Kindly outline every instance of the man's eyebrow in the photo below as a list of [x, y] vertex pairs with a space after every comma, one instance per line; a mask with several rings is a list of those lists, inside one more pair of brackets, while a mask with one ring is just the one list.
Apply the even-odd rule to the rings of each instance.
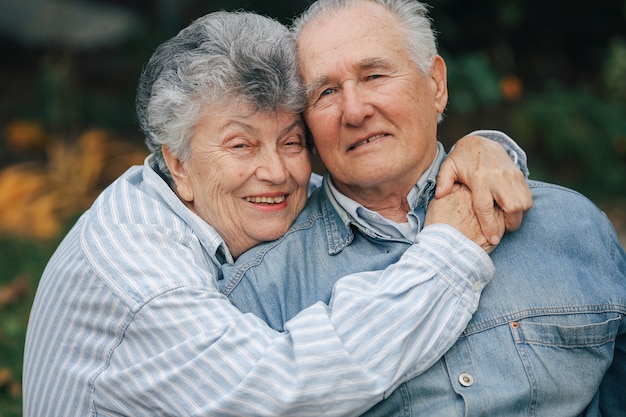
[[[370, 70], [376, 68], [386, 69], [390, 69], [391, 66], [388, 60], [381, 58], [367, 58], [357, 63], [356, 66], [360, 71], [366, 70]], [[323, 75], [316, 78], [310, 82], [305, 85], [305, 90], [306, 98], [308, 99], [312, 98], [312, 95], [325, 85], [329, 84], [329, 76]]]
[[329, 78], [326, 76], [320, 76], [315, 79], [309, 83], [305, 84], [305, 92], [307, 99], [318, 90], [329, 82]]
[[366, 70], [374, 68], [383, 68], [387, 69], [391, 67], [390, 63], [386, 59], [378, 58], [369, 58], [359, 62], [357, 65], [358, 68], [362, 70]]

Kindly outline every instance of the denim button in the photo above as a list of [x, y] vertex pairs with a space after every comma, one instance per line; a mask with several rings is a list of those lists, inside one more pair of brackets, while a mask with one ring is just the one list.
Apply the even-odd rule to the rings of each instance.
[[459, 379], [458, 379], [460, 384], [465, 387], [469, 387], [469, 386], [473, 385], [474, 381], [473, 376], [466, 372], [464, 372], [460, 374]]

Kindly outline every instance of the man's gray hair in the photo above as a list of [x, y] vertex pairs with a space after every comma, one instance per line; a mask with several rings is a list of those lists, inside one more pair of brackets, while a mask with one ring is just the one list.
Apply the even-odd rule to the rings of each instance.
[[413, 0], [317, 0], [295, 20], [292, 26], [292, 32], [297, 37], [306, 25], [315, 20], [321, 21], [330, 14], [366, 2], [371, 2], [382, 6], [396, 17], [404, 34], [407, 51], [409, 56], [423, 75], [429, 74], [432, 63], [432, 59], [437, 53], [436, 37], [431, 24], [431, 20], [428, 16], [428, 4]]
[[300, 113], [304, 105], [304, 92], [297, 74], [294, 37], [285, 26], [270, 18], [247, 12], [215, 12], [197, 19], [175, 36], [158, 47], [142, 72], [137, 89], [136, 112], [140, 127], [145, 135], [148, 148], [153, 154], [162, 173], [171, 179], [171, 175], [165, 163], [161, 149], [163, 144], [176, 156], [184, 162], [189, 156], [191, 138], [196, 125], [209, 104], [226, 105], [240, 99], [249, 104], [257, 111], [268, 112], [285, 111]]

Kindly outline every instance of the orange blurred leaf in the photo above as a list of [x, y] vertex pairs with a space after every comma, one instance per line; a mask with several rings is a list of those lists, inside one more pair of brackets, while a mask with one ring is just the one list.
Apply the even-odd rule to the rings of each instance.
[[12, 150], [22, 152], [34, 150], [44, 150], [47, 140], [47, 138], [44, 130], [40, 123], [32, 121], [18, 120], [9, 123], [5, 128], [5, 135], [7, 143]]
[[0, 387], [4, 387], [8, 385], [12, 380], [12, 375], [11, 371], [7, 368], [0, 368]]
[[507, 75], [502, 77], [500, 81], [500, 89], [503, 96], [506, 100], [511, 101], [516, 101], [521, 97], [523, 89], [522, 83], [520, 79], [515, 75]]
[[[25, 294], [27, 294], [30, 288], [30, 284], [28, 280], [24, 275], [20, 275], [11, 282], [0, 287], [0, 309], [8, 305], [17, 303]], [[0, 383], [1, 386], [1, 380]]]
[[[48, 159], [46, 163], [29, 163], [11, 166], [0, 171], [0, 229], [16, 234], [46, 239], [55, 237], [62, 229], [63, 222], [71, 216], [85, 210], [99, 193], [131, 165], [142, 164], [147, 153], [142, 147], [112, 138], [108, 131], [97, 129], [92, 129], [85, 132], [72, 145], [50, 134], [46, 148]], [[11, 128], [13, 137], [26, 136], [28, 125], [20, 127], [15, 125]], [[33, 127], [32, 136], [37, 132]]]

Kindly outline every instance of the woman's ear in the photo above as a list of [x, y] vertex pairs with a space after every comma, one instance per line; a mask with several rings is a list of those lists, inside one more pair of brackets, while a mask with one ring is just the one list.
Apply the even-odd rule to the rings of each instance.
[[193, 190], [191, 178], [187, 170], [187, 166], [164, 145], [162, 145], [161, 148], [165, 162], [172, 176], [176, 193], [182, 200], [189, 203], [194, 200]]

